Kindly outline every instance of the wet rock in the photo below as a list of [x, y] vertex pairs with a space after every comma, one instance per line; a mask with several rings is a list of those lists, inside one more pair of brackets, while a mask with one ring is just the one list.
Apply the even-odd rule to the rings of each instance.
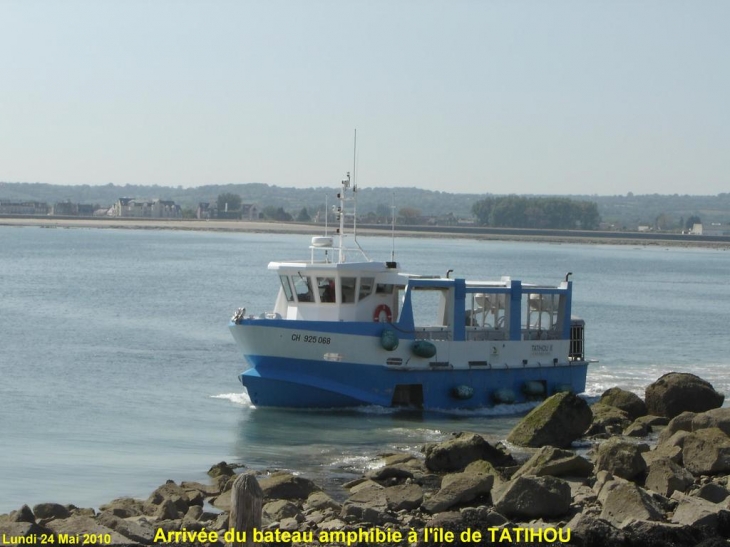
[[646, 488], [654, 491], [664, 496], [671, 496], [674, 491], [685, 492], [694, 482], [694, 478], [691, 473], [674, 462], [668, 459], [661, 459], [653, 462], [648, 467], [648, 471], [645, 483]]
[[546, 476], [542, 477], [524, 476], [508, 482], [499, 493], [493, 493], [495, 510], [509, 518], [552, 518], [565, 515], [570, 510], [571, 493], [569, 484], [562, 479]]
[[684, 440], [683, 457], [685, 468], [695, 475], [724, 473], [730, 471], [730, 438], [718, 428], [710, 428], [696, 431], [687, 435]]
[[308, 479], [285, 472], [278, 472], [259, 480], [259, 483], [266, 499], [283, 499], [290, 500], [295, 499], [306, 500], [311, 493], [321, 490], [315, 483]]
[[617, 408], [625, 412], [631, 420], [635, 420], [640, 417], [647, 415], [647, 407], [643, 400], [636, 394], [618, 387], [614, 387], [607, 390], [603, 393], [600, 399], [600, 403]]
[[389, 465], [369, 471], [366, 477], [376, 481], [384, 481], [389, 479], [404, 480], [409, 478], [413, 478], [413, 472], [404, 465], [393, 464], [395, 465]]
[[505, 465], [513, 461], [510, 455], [491, 445], [482, 437], [478, 434], [466, 432], [456, 433], [453, 438], [443, 442], [425, 446], [425, 467], [431, 471], [442, 472], [460, 471], [473, 461], [485, 460], [497, 465]]
[[600, 516], [619, 528], [626, 519], [652, 520], [663, 520], [663, 512], [661, 508], [645, 490], [630, 482], [618, 482], [614, 487], [607, 491]]
[[34, 506], [32, 511], [36, 519], [48, 520], [49, 519], [64, 519], [70, 517], [71, 515], [70, 511], [64, 506], [57, 503], [42, 503]]
[[651, 430], [649, 426], [644, 423], [635, 421], [625, 429], [623, 430], [622, 434], [627, 437], [639, 437], [641, 438], [646, 437], [650, 434]]
[[451, 474], [444, 476], [440, 490], [429, 499], [424, 502], [422, 506], [423, 510], [429, 513], [443, 512], [457, 505], [469, 502], [478, 498], [489, 494], [494, 483], [494, 476], [490, 474], [486, 474], [468, 473], [464, 472]]
[[212, 466], [207, 473], [210, 477], [215, 478], [220, 476], [233, 477], [236, 473], [235, 469], [240, 466], [235, 466], [230, 465], [224, 461], [222, 461]]
[[725, 486], [712, 482], [711, 482], [701, 486], [697, 491], [692, 493], [692, 495], [713, 503], [721, 503], [727, 499], [730, 494]]
[[421, 465], [421, 461], [413, 455], [405, 452], [390, 454], [383, 456], [385, 466], [404, 464], [414, 464], [419, 466]]
[[673, 418], [686, 411], [701, 412], [720, 407], [724, 400], [724, 396], [716, 391], [710, 383], [693, 374], [672, 372], [662, 376], [656, 381], [648, 386], [645, 391], [645, 401], [649, 413], [670, 418]]
[[586, 477], [592, 473], [594, 465], [584, 458], [570, 451], [556, 448], [550, 446], [546, 446], [539, 449], [512, 477], [513, 479], [524, 475], [542, 476], [547, 475], [558, 477], [563, 476]]
[[619, 438], [612, 438], [599, 445], [596, 457], [596, 470], [605, 470], [616, 476], [629, 480], [633, 479], [642, 473], [646, 470], [646, 463], [641, 454], [649, 450], [648, 445], [630, 443]]
[[563, 392], [551, 396], [522, 419], [507, 437], [508, 441], [519, 446], [535, 447], [536, 448], [548, 445], [563, 448], [567, 447], [590, 427], [593, 415], [587, 403], [581, 398], [569, 392]]
[[590, 426], [586, 433], [586, 436], [613, 435], [620, 433], [632, 423], [631, 419], [627, 412], [616, 407], [599, 402], [591, 406], [592, 417], [592, 421]]

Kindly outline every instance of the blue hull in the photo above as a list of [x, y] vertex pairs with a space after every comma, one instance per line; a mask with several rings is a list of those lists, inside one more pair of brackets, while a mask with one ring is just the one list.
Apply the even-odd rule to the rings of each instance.
[[[558, 391], [569, 389], [576, 393], [584, 392], [587, 367], [585, 362], [570, 365], [500, 369], [479, 368], [467, 369], [399, 370], [395, 367], [376, 366], [347, 363], [255, 356], [247, 356], [253, 367], [239, 376], [241, 383], [246, 387], [252, 403], [257, 406], [305, 408], [330, 408], [366, 405], [395, 406], [412, 406], [427, 409], [470, 409], [494, 405], [505, 391], [514, 393], [514, 402], [529, 401], [536, 396], [526, 394], [526, 385], [542, 384], [545, 389], [541, 397], [549, 396]], [[463, 400], [463, 393], [472, 391], [474, 396]], [[471, 390], [459, 389], [465, 386]]]

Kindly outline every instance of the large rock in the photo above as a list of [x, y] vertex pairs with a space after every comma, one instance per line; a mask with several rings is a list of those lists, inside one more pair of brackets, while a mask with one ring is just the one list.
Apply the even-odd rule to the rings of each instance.
[[624, 531], [620, 530], [607, 521], [590, 514], [578, 513], [563, 527], [571, 532], [571, 541], [570, 545], [575, 545], [579, 547], [622, 547], [628, 545], [628, 536]]
[[542, 477], [524, 476], [513, 480], [506, 484], [496, 496], [494, 503], [496, 511], [510, 518], [527, 519], [560, 517], [569, 512], [571, 500], [571, 492], [569, 484], [562, 479], [546, 476]]
[[11, 537], [14, 541], [13, 545], [39, 545], [41, 536], [45, 536], [50, 539], [46, 542], [52, 545], [55, 538], [51, 529], [32, 522], [8, 520], [4, 519], [4, 515], [0, 515], [0, 539], [4, 539], [2, 545], [11, 545], [8, 541]]
[[115, 499], [109, 503], [99, 507], [101, 511], [123, 519], [138, 516], [145, 514], [144, 508], [144, 504], [140, 501], [136, 499], [128, 497], [124, 497]]
[[419, 507], [423, 501], [423, 489], [417, 484], [406, 484], [402, 485], [397, 485], [385, 488], [383, 491], [389, 509], [396, 512], [403, 510], [413, 510]]
[[711, 474], [716, 474], [730, 471], [730, 439], [724, 432], [717, 428], [709, 428], [693, 432], [687, 435], [684, 440], [683, 455], [684, 467], [694, 475]]
[[147, 501], [147, 505], [155, 507], [150, 513], [158, 510], [155, 508], [162, 506], [165, 501], [169, 501], [174, 505], [175, 509], [184, 515], [187, 511], [190, 505], [190, 499], [184, 489], [171, 480], [167, 480], [165, 484], [157, 488], [150, 496]]
[[457, 505], [469, 502], [479, 497], [488, 495], [490, 492], [494, 483], [495, 475], [487, 474], [468, 473], [464, 472], [451, 474], [444, 476], [440, 490], [429, 499], [423, 503], [422, 507], [426, 512], [431, 513], [443, 512]]
[[647, 415], [647, 407], [643, 400], [637, 395], [632, 392], [624, 390], [615, 386], [604, 392], [601, 397], [600, 403], [615, 407], [626, 412], [632, 421], [640, 417]]
[[570, 451], [549, 446], [540, 448], [511, 478], [515, 478], [525, 475], [543, 476], [547, 475], [552, 476], [562, 476], [585, 477], [589, 476], [593, 470], [593, 464], [584, 458]]
[[616, 437], [614, 437], [599, 445], [596, 458], [596, 470], [605, 470], [616, 476], [629, 480], [633, 479], [642, 473], [646, 470], [646, 463], [641, 454], [649, 450], [648, 445], [631, 443]]
[[81, 537], [85, 534], [92, 536], [107, 535], [111, 540], [110, 544], [115, 545], [124, 545], [132, 543], [132, 541], [119, 533], [99, 523], [94, 518], [83, 516], [72, 516], [66, 519], [60, 519], [54, 520], [48, 523], [48, 527], [53, 530], [56, 534], [77, 537]]
[[103, 512], [96, 517], [97, 523], [113, 530], [126, 538], [141, 544], [150, 545], [154, 543], [154, 537], [157, 529], [150, 523], [143, 519], [134, 520], [132, 519], [126, 520], [116, 516], [109, 512]]
[[663, 519], [663, 512], [661, 508], [645, 490], [632, 483], [626, 482], [618, 482], [607, 493], [603, 502], [603, 508], [600, 516], [610, 522], [615, 526], [619, 527], [628, 519], [634, 519], [656, 521]]
[[278, 472], [259, 480], [259, 484], [266, 499], [279, 499], [290, 500], [295, 499], [306, 500], [310, 494], [321, 489], [315, 483], [308, 479], [291, 474], [287, 472]]
[[730, 511], [720, 505], [695, 497], [681, 495], [674, 498], [680, 501], [671, 519], [673, 523], [681, 524], [704, 530], [706, 533], [713, 534], [717, 533], [721, 525], [726, 526], [730, 521]]
[[632, 423], [628, 413], [614, 406], [598, 402], [590, 407], [592, 414], [592, 422], [586, 434], [587, 436], [608, 435], [614, 435], [619, 434]]
[[645, 399], [647, 407], [649, 413], [670, 418], [677, 416], [685, 411], [702, 412], [722, 406], [724, 396], [716, 391], [710, 383], [693, 374], [672, 372], [664, 375], [645, 389]]
[[262, 508], [262, 515], [263, 519], [269, 522], [278, 522], [286, 518], [304, 519], [298, 506], [291, 502], [286, 500], [275, 500], [266, 504]]
[[685, 492], [694, 483], [694, 479], [691, 473], [674, 462], [669, 459], [660, 459], [651, 463], [648, 467], [648, 471], [645, 483], [646, 488], [654, 491], [664, 496], [671, 496], [674, 491]]
[[33, 513], [37, 519], [47, 520], [48, 519], [63, 519], [68, 518], [71, 514], [69, 510], [64, 506], [57, 503], [43, 503], [33, 506]]
[[717, 428], [724, 432], [726, 435], [730, 435], [730, 408], [716, 408], [705, 412], [696, 414], [692, 419], [691, 426], [691, 431], [697, 431], [702, 429]]
[[514, 462], [510, 455], [489, 444], [484, 438], [477, 434], [468, 432], [460, 432], [455, 434], [453, 438], [443, 442], [425, 446], [425, 465], [430, 471], [443, 472], [460, 471], [473, 461], [485, 460], [496, 465], [508, 465]]
[[592, 419], [592, 413], [587, 403], [581, 398], [569, 392], [561, 392], [550, 397], [524, 417], [510, 433], [507, 439], [511, 443], [521, 446], [534, 447], [551, 446], [566, 448], [590, 427]]

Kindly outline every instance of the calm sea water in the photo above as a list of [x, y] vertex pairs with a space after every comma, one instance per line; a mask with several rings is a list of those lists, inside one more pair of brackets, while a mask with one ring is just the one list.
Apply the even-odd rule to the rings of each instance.
[[[417, 451], [424, 441], [438, 440], [456, 430], [478, 430], [493, 440], [502, 439], [517, 420], [511, 408], [452, 414], [394, 412], [387, 409], [297, 412], [252, 408], [236, 378], [243, 362], [227, 329], [228, 317], [241, 305], [254, 312], [270, 310], [279, 282], [265, 267], [269, 261], [307, 257], [309, 236], [129, 230], [0, 228], [0, 513], [46, 500], [95, 507], [118, 496], [145, 497], [164, 480], [204, 480], [207, 467], [221, 460], [242, 463], [254, 469], [281, 468], [299, 471], [338, 492], [337, 485], [377, 464], [377, 454], [389, 449]], [[396, 257], [409, 272], [442, 274], [453, 267], [457, 276], [490, 280], [505, 275], [528, 282], [557, 282], [570, 270], [574, 275], [574, 312], [587, 320], [587, 354], [600, 361], [589, 369], [588, 394], [594, 397], [615, 384], [642, 394], [645, 386], [666, 371], [691, 371], [711, 381], [719, 390], [730, 393], [729, 283], [730, 253], [711, 249], [521, 243], [442, 239], [403, 239], [396, 241]], [[374, 259], [389, 259], [389, 238], [359, 238]]]

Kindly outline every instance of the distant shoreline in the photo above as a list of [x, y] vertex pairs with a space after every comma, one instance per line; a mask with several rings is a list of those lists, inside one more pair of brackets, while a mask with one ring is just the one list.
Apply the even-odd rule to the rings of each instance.
[[[667, 234], [628, 232], [604, 232], [541, 230], [498, 229], [463, 227], [399, 226], [395, 229], [398, 237], [442, 237], [471, 239], [558, 243], [601, 244], [716, 248], [724, 250], [730, 249], [730, 237], [682, 236], [678, 234]], [[177, 219], [105, 218], [42, 217], [0, 217], [0, 226], [60, 228], [139, 229], [238, 232], [259, 233], [280, 233], [322, 235], [323, 225], [258, 221]], [[392, 227], [366, 225], [358, 228], [358, 233], [368, 236], [389, 236]], [[334, 227], [330, 225], [330, 231], [334, 233]]]

